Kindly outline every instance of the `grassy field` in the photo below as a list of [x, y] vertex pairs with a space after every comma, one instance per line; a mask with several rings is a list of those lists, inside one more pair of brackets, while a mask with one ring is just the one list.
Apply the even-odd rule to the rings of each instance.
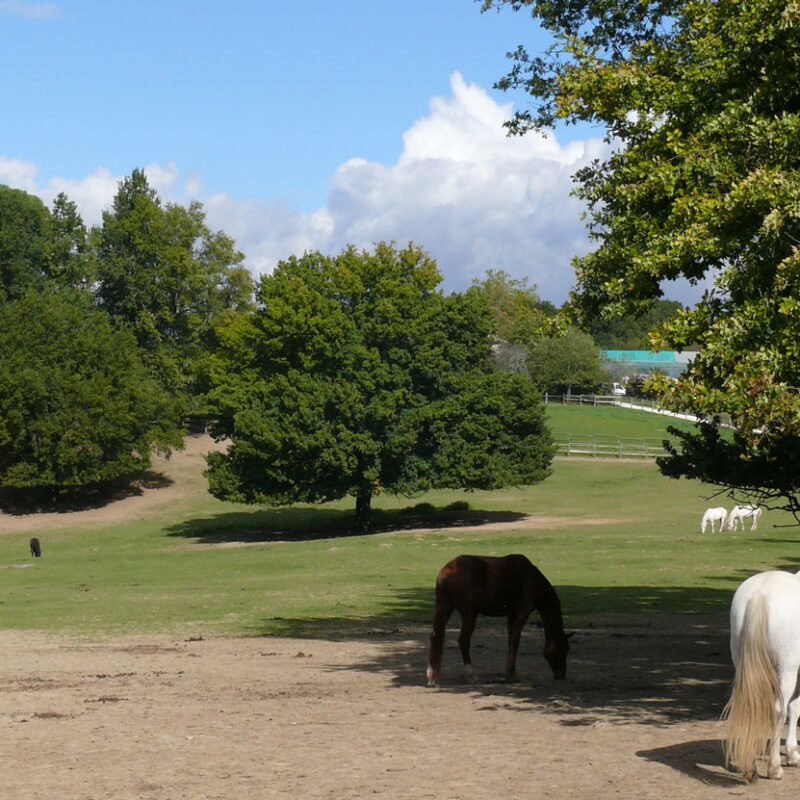
[[[525, 553], [557, 586], [567, 616], [638, 611], [705, 611], [726, 609], [733, 589], [744, 577], [765, 568], [798, 568], [800, 532], [779, 512], [766, 512], [756, 533], [699, 534], [700, 518], [714, 490], [696, 483], [664, 479], [649, 462], [557, 460], [552, 477], [538, 486], [477, 493], [438, 492], [410, 500], [382, 495], [376, 499], [376, 534], [347, 536], [352, 510], [349, 500], [325, 506], [275, 510], [237, 506], [216, 501], [206, 493], [200, 463], [177, 456], [163, 470], [181, 491], [174, 499], [129, 512], [114, 521], [84, 523], [80, 514], [34, 524], [32, 529], [0, 535], [0, 567], [5, 572], [0, 600], [0, 626], [86, 634], [180, 631], [190, 636], [216, 633], [348, 636], [429, 622], [432, 606], [433, 584], [438, 568], [457, 553]], [[578, 423], [620, 435], [662, 436], [648, 431], [669, 423], [661, 416], [609, 408], [558, 408], [550, 410], [554, 428], [571, 432]], [[34, 533], [43, 540], [44, 557], [27, 558], [27, 539]], [[415, 513], [413, 506], [421, 501], [436, 506], [437, 514]], [[469, 511], [441, 511], [456, 500], [469, 502]]]
[[661, 440], [671, 437], [667, 430], [668, 425], [683, 431], [693, 431], [694, 424], [684, 420], [646, 411], [634, 411], [613, 406], [585, 406], [549, 404], [547, 408], [548, 418], [554, 434], [570, 434], [575, 436], [592, 435], [610, 435], [622, 438], [653, 438]]

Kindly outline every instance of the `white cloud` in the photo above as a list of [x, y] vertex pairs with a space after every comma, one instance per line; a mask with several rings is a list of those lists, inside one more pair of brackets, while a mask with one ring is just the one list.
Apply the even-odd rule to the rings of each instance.
[[599, 138], [561, 146], [555, 136], [506, 137], [503, 122], [511, 116], [511, 106], [497, 104], [481, 87], [467, 84], [458, 72], [451, 77], [452, 94], [432, 100], [429, 114], [414, 124], [403, 136], [404, 149], [396, 164], [389, 166], [356, 158], [341, 165], [332, 178], [326, 206], [310, 216], [281, 206], [269, 207], [255, 200], [237, 202], [225, 194], [206, 200], [209, 222], [234, 236], [255, 272], [268, 272], [279, 259], [314, 249], [336, 253], [349, 243], [368, 248], [377, 240], [393, 240], [404, 246], [410, 240], [422, 245], [438, 262], [448, 289], [462, 289], [490, 268], [502, 269], [516, 277], [528, 277], [538, 285], [541, 296], [562, 303], [575, 277], [569, 261], [589, 248], [580, 203], [570, 196], [572, 172], [608, 150]]
[[60, 16], [61, 11], [58, 5], [48, 2], [24, 2], [21, 0], [0, 0], [0, 14], [4, 15], [21, 17], [29, 19], [51, 19]]
[[[589, 249], [580, 203], [570, 196], [571, 174], [588, 161], [605, 153], [607, 147], [598, 138], [562, 146], [554, 135], [507, 138], [502, 123], [512, 115], [511, 105], [498, 105], [481, 87], [467, 84], [457, 72], [451, 78], [451, 94], [431, 100], [429, 114], [415, 123], [403, 136], [404, 149], [397, 162], [390, 166], [354, 158], [341, 165], [332, 177], [326, 206], [311, 214], [257, 199], [236, 200], [226, 193], [208, 194], [195, 170], [182, 171], [173, 163], [145, 167], [150, 183], [165, 200], [200, 199], [205, 205], [209, 225], [233, 236], [254, 273], [268, 273], [280, 259], [312, 249], [334, 254], [350, 243], [358, 247], [371, 247], [376, 240], [393, 240], [404, 246], [409, 240], [421, 245], [436, 259], [445, 278], [445, 289], [463, 289], [488, 269], [502, 269], [516, 277], [529, 277], [545, 298], [562, 303], [574, 279], [570, 258]], [[50, 203], [58, 191], [64, 191], [78, 206], [87, 224], [97, 224], [113, 199], [119, 178], [102, 167], [80, 181], [54, 178], [42, 184], [32, 163], [0, 158], [0, 181], [36, 193]]]
[[524, 137], [508, 138], [502, 123], [511, 116], [511, 107], [497, 104], [482, 88], [467, 84], [457, 72], [451, 79], [452, 95], [432, 100], [430, 114], [413, 125], [404, 136], [404, 151], [392, 168], [355, 159], [342, 165], [333, 178], [327, 207], [334, 224], [330, 244], [338, 248], [348, 241], [360, 246], [381, 239], [419, 242], [437, 259], [450, 287], [462, 288], [489, 268], [500, 268], [517, 277], [528, 276], [544, 296], [561, 303], [574, 279], [570, 258], [588, 248], [580, 203], [570, 196], [572, 172], [607, 150], [601, 139], [561, 145], [555, 137], [531, 133]]
[[36, 193], [37, 189], [36, 184], [36, 177], [38, 170], [34, 163], [17, 159], [10, 159], [0, 155], [0, 182], [13, 188], [21, 189], [30, 193]]

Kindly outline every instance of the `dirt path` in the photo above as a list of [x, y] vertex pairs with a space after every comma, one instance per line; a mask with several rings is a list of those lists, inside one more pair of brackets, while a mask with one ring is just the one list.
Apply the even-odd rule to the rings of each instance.
[[788, 770], [784, 781], [743, 786], [724, 771], [720, 739], [724, 730], [717, 720], [731, 674], [719, 618], [682, 618], [640, 617], [625, 621], [586, 620], [575, 636], [568, 681], [553, 683], [539, 654], [542, 633], [528, 626], [520, 655], [521, 684], [507, 685], [500, 679], [503, 655], [502, 630], [488, 623], [476, 632], [474, 656], [484, 682], [475, 686], [465, 683], [456, 659], [454, 631], [449, 632], [441, 689], [424, 687], [425, 631], [393, 632], [353, 642], [218, 638], [195, 640], [155, 637], [82, 642], [36, 634], [0, 632], [0, 711], [2, 759], [0, 794], [3, 798], [337, 798], [574, 798], [651, 798], [681, 800], [737, 796], [787, 798], [800, 792], [800, 771]]

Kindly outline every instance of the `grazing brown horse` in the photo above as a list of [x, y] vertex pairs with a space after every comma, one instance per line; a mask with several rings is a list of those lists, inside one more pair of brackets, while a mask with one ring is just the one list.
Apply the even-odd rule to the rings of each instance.
[[41, 546], [38, 538], [32, 537], [29, 542], [31, 554], [34, 557], [41, 557]]
[[524, 555], [508, 555], [504, 557], [461, 555], [446, 564], [439, 572], [436, 583], [436, 596], [427, 673], [429, 687], [438, 684], [442, 659], [446, 623], [455, 609], [459, 611], [462, 623], [458, 641], [466, 671], [472, 678], [470, 642], [478, 614], [507, 617], [509, 646], [506, 667], [506, 680], [516, 681], [516, 658], [523, 626], [534, 608], [539, 611], [544, 626], [545, 642], [543, 655], [550, 665], [555, 679], [563, 679], [566, 675], [566, 659], [569, 648], [568, 636], [564, 632], [560, 602], [556, 591], [543, 574]]

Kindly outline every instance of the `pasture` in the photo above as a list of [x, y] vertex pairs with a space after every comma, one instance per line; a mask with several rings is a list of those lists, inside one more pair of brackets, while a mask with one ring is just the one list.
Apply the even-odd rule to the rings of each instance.
[[[565, 797], [588, 791], [596, 797], [718, 797], [765, 790], [742, 787], [722, 766], [722, 727], [717, 721], [732, 674], [727, 648], [727, 612], [733, 590], [746, 576], [766, 568], [798, 569], [798, 532], [777, 512], [766, 512], [756, 532], [700, 534], [701, 515], [708, 505], [733, 505], [706, 486], [663, 479], [652, 462], [557, 460], [552, 477], [538, 486], [472, 494], [442, 492], [411, 499], [376, 497], [375, 534], [348, 536], [351, 503], [288, 509], [254, 509], [215, 502], [204, 490], [202, 455], [211, 441], [197, 436], [169, 461], [159, 463], [138, 493], [86, 511], [24, 515], [7, 508], [0, 516], [0, 564], [4, 578], [0, 606], [4, 658], [0, 678], [0, 707], [7, 757], [23, 768], [0, 780], [4, 796], [123, 797], [473, 797], [491, 790], [507, 797]], [[505, 634], [503, 621], [480, 619], [472, 642], [478, 685], [465, 682], [456, 649], [457, 614], [448, 628], [440, 690], [425, 689], [425, 668], [436, 571], [454, 555], [473, 552], [489, 555], [524, 552], [559, 590], [567, 629], [575, 631], [566, 682], [555, 684], [541, 655], [542, 637], [536, 613], [522, 634], [517, 685], [504, 682]], [[635, 411], [610, 422], [605, 409], [565, 409], [569, 413], [603, 412], [604, 433], [626, 427], [666, 427], [670, 420]], [[796, 792], [800, 775], [789, 770], [782, 784], [768, 784], [770, 798]], [[27, 541], [35, 534], [42, 543], [42, 558], [31, 559]], [[35, 768], [37, 752], [53, 752], [47, 772]], [[553, 415], [555, 429], [573, 423]]]

